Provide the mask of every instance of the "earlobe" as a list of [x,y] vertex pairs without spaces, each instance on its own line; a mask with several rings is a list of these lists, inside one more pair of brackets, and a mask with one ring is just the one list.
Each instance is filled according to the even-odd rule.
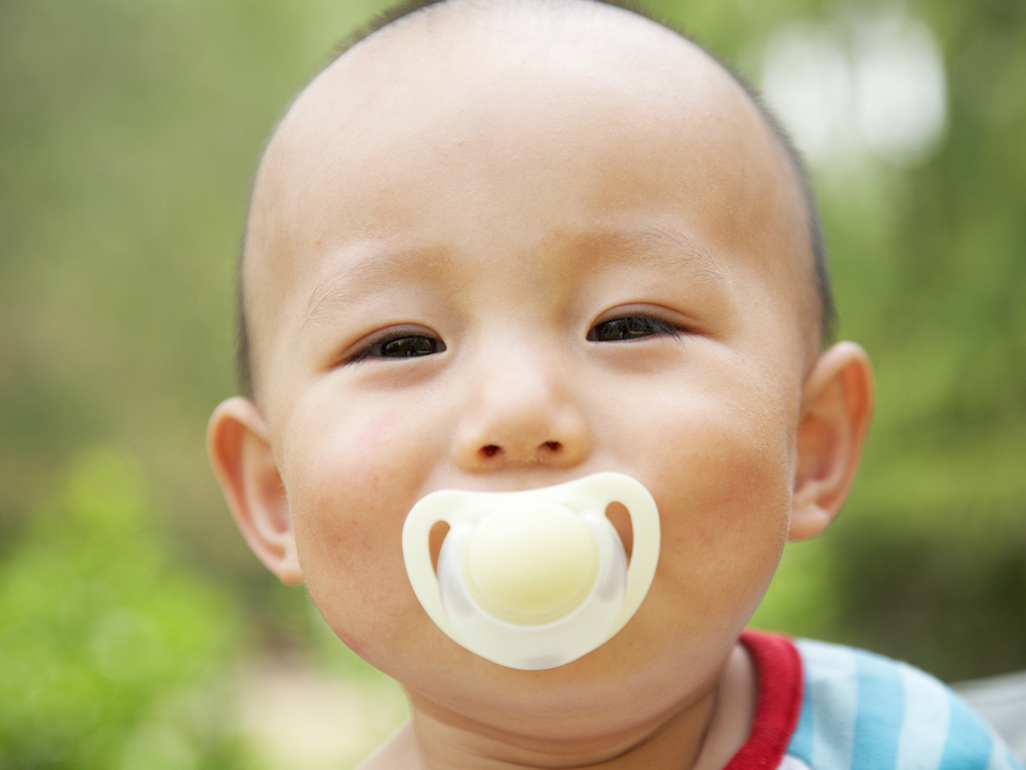
[[797,437],[794,486],[789,536],[794,541],[820,534],[832,521],[841,509],[855,476],[873,411],[873,377],[870,362],[862,348],[852,342],[842,342],[835,345],[820,355],[805,381]]
[[256,556],[287,585],[294,585],[302,582],[287,497],[269,440],[266,425],[256,405],[249,399],[234,397],[223,402],[215,410],[208,424],[207,439],[208,456],[240,532]]

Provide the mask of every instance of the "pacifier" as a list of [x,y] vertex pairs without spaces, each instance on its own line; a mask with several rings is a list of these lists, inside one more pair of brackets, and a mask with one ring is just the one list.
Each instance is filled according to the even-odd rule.
[[[573,661],[605,643],[630,620],[647,593],[654,576],[660,548],[659,512],[651,495],[641,483],[624,474],[604,472],[559,485],[532,490],[503,493],[442,490],[427,495],[415,504],[406,518],[402,537],[404,559],[410,582],[424,610],[446,635],[471,652],[506,667],[528,670],[552,668]],[[605,513],[612,503],[621,503],[630,514],[634,546],[629,564],[622,541]],[[449,524],[435,571],[430,558],[429,533],[438,521]]]

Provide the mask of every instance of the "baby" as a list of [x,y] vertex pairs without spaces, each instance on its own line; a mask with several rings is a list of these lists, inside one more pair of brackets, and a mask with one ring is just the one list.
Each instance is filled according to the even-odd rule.
[[[855,343],[823,346],[832,311],[815,214],[793,151],[743,86],[708,54],[676,33],[634,12],[596,0],[444,0],[400,15],[347,50],[299,95],[266,149],[254,187],[240,276],[243,379],[249,394],[220,404],[210,422],[208,451],[235,518],[252,551],[286,584],[304,583],[321,614],[347,646],[404,686],[413,719],[364,766],[370,768],[986,768],[1019,767],[1004,746],[936,681],[908,667],[862,652],[743,631],[769,584],[786,542],[819,535],[839,512],[854,477],[873,406],[870,361]],[[404,565],[401,535],[408,512],[427,494],[444,489],[490,492],[540,489],[607,471],[629,475],[648,488],[658,507],[662,541],[654,581],[634,617],[609,641],[571,663],[541,670],[512,669],[476,655],[445,635],[418,602]],[[614,521],[630,551],[630,523]]]

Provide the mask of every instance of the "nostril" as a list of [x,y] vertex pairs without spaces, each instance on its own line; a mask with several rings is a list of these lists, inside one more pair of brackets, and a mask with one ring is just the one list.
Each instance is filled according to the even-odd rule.
[[490,444],[485,446],[481,447],[480,452],[484,457],[491,457],[497,454],[501,451],[501,448],[496,445]]
[[545,441],[541,446],[555,453],[560,452],[563,448],[562,442],[557,441]]

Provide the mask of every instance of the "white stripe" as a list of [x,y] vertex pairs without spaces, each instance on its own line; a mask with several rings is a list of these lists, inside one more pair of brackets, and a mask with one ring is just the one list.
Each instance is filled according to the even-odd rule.
[[778,766],[777,770],[811,770],[802,760],[790,755],[786,755]]
[[812,716],[813,736],[811,763],[813,767],[843,770],[851,766],[858,702],[858,683],[855,656],[845,647],[802,640],[799,644],[805,667],[810,697],[814,708]]
[[1008,758],[1009,751],[1004,741],[996,737],[992,730],[987,729],[991,736],[992,746],[992,751],[987,770],[1014,770]]
[[948,734],[950,716],[947,690],[940,682],[904,663],[898,665],[905,697],[905,717],[900,738],[897,760],[897,770],[915,769],[932,770],[939,766],[943,753]]

